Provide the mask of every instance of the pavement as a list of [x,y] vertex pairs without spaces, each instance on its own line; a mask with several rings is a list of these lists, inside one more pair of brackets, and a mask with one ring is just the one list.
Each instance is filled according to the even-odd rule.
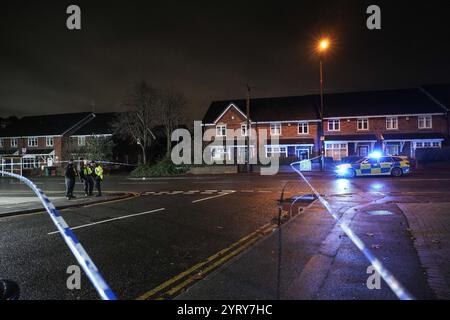
[[[267,177],[251,174],[208,176],[190,176],[134,180],[121,176],[107,176],[103,190],[113,193],[132,192],[140,196],[103,203],[67,208],[62,214],[119,298],[124,299],[264,299],[397,299],[384,281],[379,290],[369,290],[366,285],[368,261],[318,202],[302,201],[292,204],[296,196],[310,194],[311,190],[293,173]],[[449,234],[450,174],[419,171],[410,176],[394,179],[389,177],[338,179],[327,173],[311,173],[306,176],[311,183],[330,203],[339,216],[345,218],[353,230],[402,284],[418,299],[446,298],[448,292],[450,263],[448,248]],[[66,286],[68,266],[76,263],[49,218],[43,213],[0,217],[0,277],[13,279],[21,285],[22,299],[98,299],[96,292],[83,274],[81,290],[69,290]],[[52,197],[60,198],[64,181],[59,178],[35,178],[36,184]],[[5,179],[0,179],[0,200],[15,194],[19,198],[23,197],[26,187]],[[288,220],[278,228],[277,220],[280,210]]]

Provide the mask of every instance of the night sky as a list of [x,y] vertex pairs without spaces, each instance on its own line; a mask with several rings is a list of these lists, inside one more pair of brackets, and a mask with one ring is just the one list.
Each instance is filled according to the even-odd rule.
[[[97,112],[119,111],[121,102],[134,84],[144,79],[154,87],[173,87],[185,94],[189,102],[186,112],[188,119],[200,119],[212,100],[244,97],[247,82],[253,87],[253,97],[297,95],[318,92],[318,60],[313,50],[316,39],[323,34],[331,35],[333,47],[325,62],[325,86],[327,92],[414,87],[423,84],[450,82],[450,1],[382,1],[249,1],[199,1],[195,0],[163,1],[16,1],[3,1],[0,10],[0,116],[91,111],[93,101]],[[82,31],[69,31],[66,27],[66,7],[71,4],[80,5],[82,12]],[[371,31],[366,28],[366,7],[371,4],[378,4],[382,11],[382,31]]]

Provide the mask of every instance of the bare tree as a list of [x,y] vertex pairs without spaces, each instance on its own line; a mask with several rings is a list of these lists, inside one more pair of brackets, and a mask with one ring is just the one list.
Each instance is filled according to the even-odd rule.
[[177,92],[172,88],[162,91],[161,96],[159,112],[160,112],[159,117],[160,124],[164,127],[166,138],[166,155],[170,156],[172,144],[171,141],[171,137],[172,131],[176,129],[183,121],[183,108],[187,102],[183,94]]
[[155,137],[150,129],[154,127],[156,120],[156,112],[160,102],[160,96],[158,92],[143,81],[136,86],[130,95],[123,104],[123,105],[127,112],[123,112],[118,115],[113,125],[117,133],[125,137],[129,137],[141,147],[143,159],[143,164],[147,164],[147,153],[152,141]]

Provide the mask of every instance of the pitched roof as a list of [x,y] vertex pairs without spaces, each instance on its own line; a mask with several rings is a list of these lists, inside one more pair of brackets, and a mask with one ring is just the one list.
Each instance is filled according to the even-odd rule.
[[111,124],[115,116],[115,113],[101,113],[95,114],[88,112],[83,112],[81,113],[72,113],[51,115],[33,116],[29,116],[21,118],[14,122],[4,128],[0,128],[0,137],[44,136],[49,135],[61,135],[70,132],[71,135],[113,134],[113,130]]
[[389,90],[328,94],[324,96],[324,118],[333,117],[369,116],[382,115],[420,114],[425,113],[443,113],[444,111],[441,107],[426,95],[421,89],[411,89]]
[[89,112],[83,112],[81,113],[72,113],[51,115],[29,116],[23,117],[2,129],[0,129],[0,137],[11,137],[32,136],[61,135],[65,132],[79,123],[91,115]]
[[114,130],[112,124],[114,120],[118,113],[110,113],[96,113],[94,119],[93,119],[85,125],[76,130],[71,134],[76,135],[96,135],[109,134],[113,134]]
[[438,84],[434,85],[426,85],[422,87],[422,88],[441,104],[447,109],[450,110],[450,84]]
[[[338,93],[324,94],[324,118],[341,117],[368,116],[437,113],[444,113],[444,109],[419,88],[408,89],[373,91]],[[304,96],[280,97],[251,99],[250,104],[250,117],[252,121],[272,121],[295,120],[313,120],[320,119],[318,111],[320,106],[320,95],[306,95]],[[231,103],[233,104],[245,114],[246,106],[246,100],[242,99],[235,100],[213,101],[207,111],[203,119],[203,123],[213,123]],[[445,94],[450,92],[442,89]]]
[[[316,106],[316,96],[296,96],[292,97],[261,98],[251,99],[250,102],[250,117],[252,121],[257,121],[261,122],[268,121],[299,120],[314,120],[319,119]],[[234,104],[242,113],[246,114],[246,99],[234,99],[236,100],[213,101],[207,111],[203,119],[203,123],[214,123],[217,119],[230,104]]]

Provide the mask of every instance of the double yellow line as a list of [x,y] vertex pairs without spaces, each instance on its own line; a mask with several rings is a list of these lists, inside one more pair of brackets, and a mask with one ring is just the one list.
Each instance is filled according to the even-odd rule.
[[137,300],[155,300],[168,299],[172,298],[183,289],[204,277],[213,270],[222,265],[234,257],[248,248],[263,237],[272,232],[277,225],[272,223],[268,223],[250,234],[242,238],[228,247],[220,251],[194,266],[170,279],[151,290],[138,297]]

